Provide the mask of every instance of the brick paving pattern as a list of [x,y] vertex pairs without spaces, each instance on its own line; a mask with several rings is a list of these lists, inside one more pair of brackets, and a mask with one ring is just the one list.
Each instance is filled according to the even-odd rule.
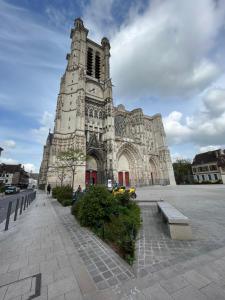
[[131,279],[131,278],[135,278],[131,268],[124,262],[122,260],[109,246],[103,243],[100,239],[87,229],[81,227],[76,221],[73,216],[69,215],[60,216],[63,224],[68,231],[75,246],[89,273],[96,285],[98,289],[105,289]]
[[[189,241],[184,241],[172,240],[169,236],[166,224],[163,223],[158,213],[156,203],[151,205],[141,205],[143,225],[140,231],[136,246],[137,260],[134,266],[135,274],[140,277],[143,277],[150,273],[157,271],[174,264],[175,263],[185,261],[191,258],[221,247],[225,244],[224,236],[220,241],[217,236],[211,236],[210,239],[204,239],[204,234],[201,239]],[[192,221],[192,226],[193,236],[196,237],[199,233],[199,226]]]

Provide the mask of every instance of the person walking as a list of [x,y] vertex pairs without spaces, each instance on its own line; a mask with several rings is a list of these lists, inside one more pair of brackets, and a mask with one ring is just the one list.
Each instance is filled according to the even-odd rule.
[[48,184],[47,189],[47,194],[50,195],[51,191],[51,186],[52,185]]

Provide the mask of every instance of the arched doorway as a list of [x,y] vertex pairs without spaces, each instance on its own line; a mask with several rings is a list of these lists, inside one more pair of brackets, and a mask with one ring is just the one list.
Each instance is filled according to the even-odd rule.
[[158,184],[159,184],[159,178],[156,165],[153,159],[150,159],[149,162],[150,179],[150,183],[151,185]]
[[96,160],[93,156],[89,156],[86,163],[86,177],[85,179],[86,185],[95,184],[99,183],[98,182],[97,177],[98,179],[98,172],[97,162]]
[[125,154],[123,154],[119,157],[118,166],[118,181],[119,185],[123,185],[128,186],[130,185],[130,169],[128,160]]

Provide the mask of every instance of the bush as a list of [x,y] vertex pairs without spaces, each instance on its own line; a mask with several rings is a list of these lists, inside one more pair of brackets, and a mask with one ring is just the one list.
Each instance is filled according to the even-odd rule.
[[66,199],[67,200],[64,200],[60,203],[64,206],[71,206],[72,204],[72,199]]
[[[71,205],[72,201],[72,195],[73,191],[71,187],[69,186],[63,186],[61,187],[56,187],[52,189],[52,197],[57,199],[63,206],[68,206]],[[64,204],[65,201],[65,205]]]
[[77,206],[74,211],[77,218],[82,226],[90,227],[91,228],[96,229],[104,223],[110,220],[110,216],[113,212],[115,207],[115,203],[113,195],[103,186],[92,186],[77,203],[75,207]]
[[135,257],[135,242],[141,223],[140,210],[136,203],[130,201],[130,198],[128,193],[121,194],[114,197],[104,186],[93,186],[77,201],[76,201],[72,207],[71,211],[76,217],[82,226],[88,227],[96,233],[100,237],[111,245],[128,263],[132,264]]

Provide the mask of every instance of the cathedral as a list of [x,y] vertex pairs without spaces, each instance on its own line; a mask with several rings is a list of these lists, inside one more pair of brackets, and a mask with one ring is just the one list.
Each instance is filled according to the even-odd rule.
[[[173,169],[169,150],[166,144],[166,138],[161,115],[146,116],[140,107],[129,112],[123,105],[113,106],[112,84],[110,73],[110,44],[108,39],[103,37],[100,44],[88,39],[88,29],[84,27],[83,20],[77,18],[71,31],[71,46],[70,53],[66,56],[67,66],[61,80],[57,103],[54,129],[53,133],[49,133],[43,152],[43,156],[39,176],[39,185],[45,187],[49,182],[53,187],[60,184],[54,166],[59,153],[68,149],[78,149],[87,155],[87,162],[77,167],[74,184],[75,189],[79,184],[83,188],[88,184],[106,184],[109,180],[127,186],[142,186],[160,184],[165,184],[175,185]],[[71,184],[71,175],[69,171],[63,184]]]

